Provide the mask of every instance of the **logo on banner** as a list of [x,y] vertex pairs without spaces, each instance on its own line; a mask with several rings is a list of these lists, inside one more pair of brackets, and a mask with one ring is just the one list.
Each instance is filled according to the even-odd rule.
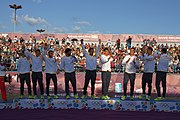
[[160,106],[164,108],[169,108],[170,107],[169,103],[160,103]]
[[126,105],[130,107],[135,107],[136,106],[136,102],[126,102]]

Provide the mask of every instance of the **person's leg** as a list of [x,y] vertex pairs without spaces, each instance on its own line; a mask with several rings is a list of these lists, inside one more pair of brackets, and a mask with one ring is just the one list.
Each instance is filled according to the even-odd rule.
[[65,73],[65,86],[66,96],[69,95],[69,81],[70,79],[68,73]]
[[134,72],[133,74],[129,74],[130,84],[130,88],[131,86],[130,91],[130,96],[132,97],[134,93],[134,92],[135,78],[136,74]]
[[124,96],[127,96],[127,86],[129,79],[128,73],[124,73],[124,79],[123,84],[124,92]]
[[95,88],[96,76],[97,76],[96,71],[93,71],[91,77],[91,95],[94,95]]
[[162,81],[163,93],[163,97],[167,96],[166,95],[166,79],[167,73],[164,72],[162,77]]
[[0,88],[2,95],[2,100],[5,101],[7,100],[6,91],[4,79],[4,76],[0,76]]
[[142,80],[142,87],[143,93],[145,96],[146,92],[146,82],[147,74],[145,73],[143,73]]
[[30,77],[30,73],[26,73],[25,76],[26,84],[28,88],[28,95],[31,95],[31,84]]
[[77,94],[76,83],[76,77],[75,72],[74,72],[70,74],[71,76],[70,81],[72,85],[74,94],[75,96]]
[[101,76],[102,80],[102,95],[105,95],[106,93],[106,84],[107,86],[106,79],[106,72],[102,72]]
[[49,95],[49,91],[50,81],[51,77],[50,74],[46,73],[46,93],[48,97]]
[[23,74],[20,74],[20,95],[24,95],[24,79],[25,81],[24,76]]
[[32,72],[32,77],[33,89],[34,95],[37,95],[36,86],[37,86],[37,82],[38,74],[34,72]]
[[149,73],[147,81],[148,85],[148,96],[151,96],[152,86],[152,81],[153,73]]
[[51,74],[54,85],[54,95],[57,95],[57,78],[56,74],[52,74],[52,76]]
[[106,84],[107,82],[106,89],[106,95],[108,95],[108,91],[111,78],[111,72],[107,72],[106,75],[107,73],[106,80]]
[[40,92],[42,96],[44,93],[43,78],[42,72],[39,72],[38,75],[38,83],[40,88]]
[[[86,71],[85,77],[84,90],[83,95],[87,95],[87,88],[91,77],[91,73],[87,70]],[[92,81],[91,80],[91,82],[92,82]]]
[[158,97],[161,97],[160,85],[161,77],[161,72],[157,72],[156,77],[156,88]]

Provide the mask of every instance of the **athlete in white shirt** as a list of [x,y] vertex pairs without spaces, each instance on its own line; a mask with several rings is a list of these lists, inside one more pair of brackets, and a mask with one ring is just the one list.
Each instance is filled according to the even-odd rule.
[[125,68],[124,77],[123,85],[124,89],[124,95],[120,98],[123,100],[125,100],[127,95],[126,93],[127,91],[127,86],[129,79],[130,81],[130,99],[133,100],[134,100],[133,93],[134,95],[134,87],[136,75],[136,71],[139,66],[139,61],[135,55],[135,48],[131,48],[130,51],[130,55],[125,56],[124,60],[123,58],[122,64]]
[[31,54],[27,49],[25,52],[26,57],[31,59],[32,61],[32,76],[33,90],[34,94],[33,98],[36,98],[37,97],[37,93],[36,89],[37,83],[38,82],[40,89],[41,95],[41,99],[45,98],[44,97],[44,93],[43,80],[42,69],[42,65],[43,59],[41,53],[39,49],[36,49],[35,51],[35,55]]
[[[156,82],[156,88],[158,96],[158,97],[154,99],[156,100],[164,100],[166,95],[166,78],[169,66],[168,66],[171,59],[169,55],[167,55],[167,49],[165,48],[164,47],[161,51],[160,59],[159,59],[157,67]],[[161,98],[160,83],[162,80],[163,93]]]
[[[145,98],[148,102],[150,99],[152,87],[152,79],[155,67],[155,60],[156,58],[155,53],[153,56],[153,49],[150,47],[147,48],[147,53],[142,53],[142,56],[139,56],[140,60],[142,60],[144,63],[144,70],[142,78],[142,88],[143,92],[141,96],[138,97],[141,99]],[[148,93],[146,96],[146,84],[148,84]]]
[[65,74],[65,87],[66,95],[66,99],[69,99],[70,98],[69,93],[69,81],[70,81],[73,87],[74,95],[74,96],[77,100],[78,98],[76,87],[76,77],[74,67],[74,63],[78,61],[77,60],[76,57],[72,56],[71,54],[71,50],[70,48],[66,48],[65,53],[66,56],[65,56],[61,59],[60,70],[63,70],[64,68]]
[[[91,81],[91,98],[93,99],[95,98],[94,93],[95,87],[96,75],[97,63],[97,59],[99,54],[101,41],[99,38],[99,44],[97,49],[96,47],[96,53],[94,56],[94,48],[89,48],[88,52],[85,50],[85,46],[83,42],[83,40],[81,40],[82,49],[86,59],[86,69],[85,80],[84,89],[83,96],[80,98],[85,99],[87,95],[87,89],[90,79]],[[89,54],[87,53],[89,52]]]
[[28,89],[28,94],[30,99],[32,98],[31,93],[31,88],[30,73],[30,64],[29,59],[26,58],[24,52],[22,52],[20,56],[21,56],[18,61],[17,64],[18,68],[17,69],[20,79],[20,97],[19,97],[20,99],[23,98],[24,92],[24,83],[26,82]]
[[105,99],[110,99],[109,95],[108,97],[108,92],[111,76],[111,63],[113,60],[113,58],[112,58],[110,50],[107,48],[105,48],[102,55],[101,55],[100,59],[102,66],[102,72],[101,76],[102,80],[102,97],[100,98]]
[[[59,73],[58,68],[58,64],[55,58],[54,57],[54,50],[52,49],[48,49],[47,47],[46,45],[44,49],[45,49],[45,50],[42,55],[44,62],[45,60],[45,65],[46,81],[46,92],[48,99],[52,99],[51,98],[49,94],[49,90],[50,82],[51,78],[54,84],[54,98],[56,99],[60,98],[57,96],[57,78],[56,74],[57,74]],[[48,53],[48,57],[46,57],[46,54],[47,50],[49,50]]]

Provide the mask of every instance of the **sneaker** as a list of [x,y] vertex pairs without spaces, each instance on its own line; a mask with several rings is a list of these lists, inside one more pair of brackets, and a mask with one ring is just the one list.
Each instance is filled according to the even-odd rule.
[[37,97],[37,95],[35,95],[31,97],[33,98],[31,99],[36,99]]
[[162,97],[158,97],[153,100],[157,101],[161,101],[162,99]]
[[101,98],[102,100],[106,100],[106,96],[102,95]]
[[54,95],[54,99],[57,99],[60,98],[56,95]]
[[75,99],[78,99],[79,97],[76,93],[74,96]]
[[33,99],[33,96],[31,95],[28,96],[29,99]]
[[86,99],[86,95],[82,95],[81,99]]
[[161,100],[165,100],[165,97],[161,97]]
[[39,98],[44,99],[44,95],[40,95],[42,96]]
[[23,99],[23,95],[21,95],[20,94],[19,99]]
[[70,99],[70,96],[68,95],[66,95],[66,99]]
[[51,99],[51,97],[49,96],[46,97],[49,99]]
[[108,101],[109,99],[111,98],[107,95],[105,96]]
[[123,95],[122,97],[121,95],[121,100],[125,100],[126,98],[127,97]]
[[132,95],[130,98],[131,101],[134,101],[134,97]]
[[150,96],[146,95],[146,100],[149,101],[150,101]]
[[91,99],[95,99],[95,96],[93,95],[91,95]]
[[147,95],[143,94],[138,97],[139,99],[143,99],[147,97],[145,96]]

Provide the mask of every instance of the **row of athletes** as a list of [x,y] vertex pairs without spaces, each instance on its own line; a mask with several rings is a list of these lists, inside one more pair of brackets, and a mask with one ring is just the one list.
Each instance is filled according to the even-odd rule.
[[[60,66],[54,57],[54,51],[46,45],[42,54],[39,49],[35,50],[35,55],[31,54],[28,50],[25,50],[25,46],[17,65],[18,65],[18,72],[20,80],[20,98],[24,98],[24,85],[26,81],[28,88],[28,92],[29,98],[37,98],[37,82],[39,85],[41,97],[39,98],[44,99],[43,77],[42,72],[43,59],[45,63],[46,83],[46,90],[47,98],[50,99],[49,91],[50,81],[52,79],[54,86],[54,98],[57,99],[59,98],[57,94],[57,74],[59,74],[61,70],[64,70],[66,99],[70,99],[69,90],[69,82],[71,82],[73,88],[74,96],[77,100],[79,97],[76,88],[76,78],[74,66],[74,62],[78,62],[77,58],[71,55],[71,48],[66,48],[64,57],[62,57]],[[143,50],[141,55],[135,55],[135,49],[130,47],[130,53],[126,55],[121,64],[125,67],[123,86],[124,94],[120,99],[125,100],[127,97],[127,85],[130,80],[130,100],[134,100],[134,88],[136,75],[136,71],[139,66],[139,62],[141,59],[144,63],[144,72],[142,78],[142,84],[143,94],[138,98],[143,99],[150,100],[151,93],[152,87],[152,77],[154,72],[155,64],[155,60],[158,59],[157,71],[156,78],[156,88],[158,97],[154,100],[163,100],[166,95],[166,76],[168,69],[168,64],[171,59],[167,54],[167,49],[163,48],[160,55],[154,54],[152,48],[148,46],[147,50]],[[97,59],[100,51],[101,40],[99,40],[99,44],[96,50],[96,54],[94,56],[95,49],[90,47],[87,53],[85,46],[83,41],[81,41],[82,49],[84,54],[86,58],[86,68],[84,89],[83,94],[80,98],[85,99],[87,96],[87,88],[91,79],[91,99],[95,99],[96,96],[94,95],[96,76]],[[103,53],[100,57],[100,59],[102,66],[101,72],[102,86],[102,94],[101,99],[111,99],[108,95],[108,91],[111,78],[111,63],[113,60],[111,53],[108,48],[104,48]],[[5,70],[5,65],[1,64],[0,67],[0,86],[2,94],[2,100],[5,101],[7,100],[4,82]],[[32,61],[32,77],[33,89],[34,95],[32,95],[31,87],[30,72],[30,58]],[[161,97],[160,82],[162,81],[163,93]],[[148,92],[146,95],[146,84],[148,84]],[[48,52],[48,58],[47,54]]]

